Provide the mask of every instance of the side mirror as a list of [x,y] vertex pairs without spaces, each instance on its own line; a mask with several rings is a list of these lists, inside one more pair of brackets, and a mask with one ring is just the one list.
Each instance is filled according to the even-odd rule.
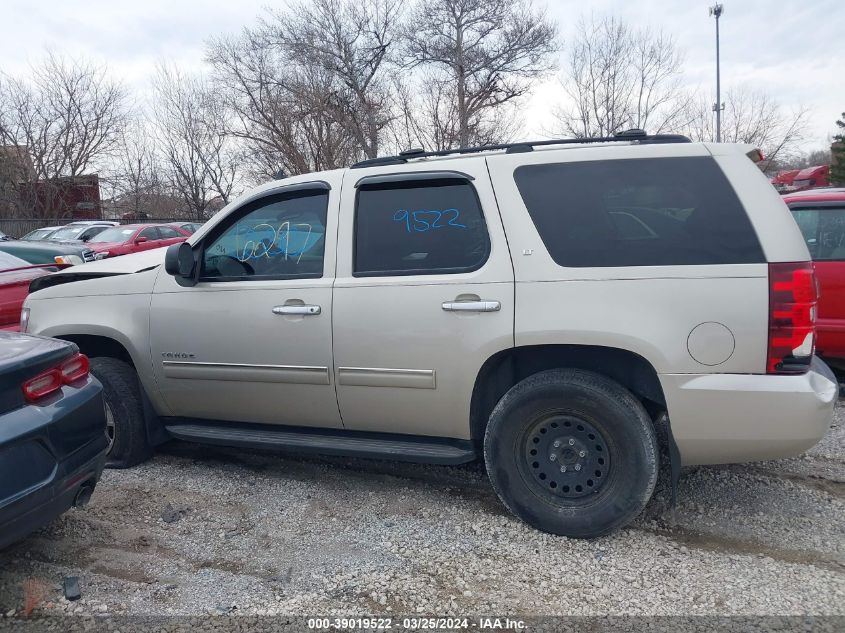
[[143,236],[140,236],[135,239],[135,243],[138,244],[144,243],[148,241],[148,238]]
[[191,246],[185,242],[181,242],[170,246],[167,248],[164,261],[165,271],[172,276],[186,280],[191,280],[194,267],[194,255]]

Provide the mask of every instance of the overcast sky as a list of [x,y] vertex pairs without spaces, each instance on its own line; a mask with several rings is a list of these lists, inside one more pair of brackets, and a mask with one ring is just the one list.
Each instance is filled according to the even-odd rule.
[[[73,56],[82,56],[102,61],[138,95],[143,95],[156,62],[169,59],[186,68],[202,68],[204,42],[212,35],[238,31],[242,26],[253,23],[265,6],[281,6],[281,2],[261,0],[1,0],[6,18],[0,45],[0,70],[25,74],[28,63],[37,62],[46,49]],[[768,92],[787,108],[808,106],[812,116],[807,150],[824,146],[845,106],[845,0],[802,0],[790,2],[766,0],[727,0],[721,21],[722,87],[743,86]],[[658,27],[674,35],[679,46],[686,53],[685,82],[705,93],[715,91],[715,21],[708,17],[708,2],[685,0],[592,0],[588,3],[565,0],[535,0],[535,4],[548,6],[550,15],[557,21],[564,41],[570,37],[579,16],[585,11],[608,12],[624,18],[630,25]],[[534,136],[549,123],[547,116],[551,104],[560,97],[559,86],[552,78],[538,87],[527,106],[526,136]]]

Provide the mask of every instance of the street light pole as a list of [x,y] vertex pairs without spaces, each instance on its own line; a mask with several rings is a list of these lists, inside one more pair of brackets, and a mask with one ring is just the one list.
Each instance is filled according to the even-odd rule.
[[721,142],[721,112],[724,106],[721,102],[720,87],[720,49],[719,26],[719,19],[723,11],[723,4],[716,4],[709,8],[709,15],[715,16],[716,22],[716,103],[713,105],[713,109],[716,113],[716,143]]

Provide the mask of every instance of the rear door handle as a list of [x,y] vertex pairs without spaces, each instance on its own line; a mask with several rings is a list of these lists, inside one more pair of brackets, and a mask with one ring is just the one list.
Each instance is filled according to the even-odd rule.
[[312,305],[293,304],[289,305],[280,305],[272,308],[272,313],[279,315],[301,315],[306,316],[319,315],[321,312],[321,307],[318,305]]
[[501,305],[499,301],[491,300],[479,300],[477,301],[462,301],[444,302],[441,307],[445,311],[487,312],[493,312],[501,310]]

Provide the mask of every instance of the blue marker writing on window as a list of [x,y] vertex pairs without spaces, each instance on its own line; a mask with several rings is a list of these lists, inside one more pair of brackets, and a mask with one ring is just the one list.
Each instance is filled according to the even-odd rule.
[[434,230],[451,227],[461,229],[466,229],[466,226],[458,222],[460,211],[454,208],[441,210],[418,210],[410,212],[404,209],[395,212],[392,219],[397,222],[404,222],[407,233],[417,232],[422,233]]

